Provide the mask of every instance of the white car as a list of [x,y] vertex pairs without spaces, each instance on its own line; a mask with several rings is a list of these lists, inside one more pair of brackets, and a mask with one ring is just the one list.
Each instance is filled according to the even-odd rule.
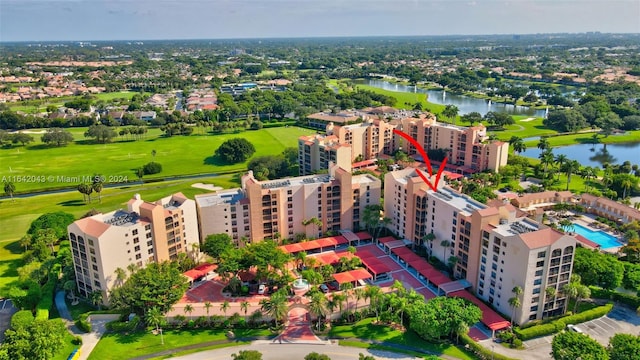
[[264,284],[260,284],[258,288],[258,295],[263,295],[265,294],[266,286]]
[[583,330],[582,330],[576,326],[571,324],[568,324],[567,326],[567,330],[572,331],[578,333],[584,333]]

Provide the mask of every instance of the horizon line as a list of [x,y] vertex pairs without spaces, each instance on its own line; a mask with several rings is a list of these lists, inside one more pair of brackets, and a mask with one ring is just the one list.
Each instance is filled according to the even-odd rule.
[[584,31],[580,32],[562,32],[540,33],[515,33],[459,34],[419,35],[355,35],[333,36],[302,36],[280,37],[240,37],[218,38],[173,38],[157,39],[149,38],[111,39],[107,40],[103,39],[44,40],[20,40],[6,41],[0,40],[0,44],[37,43],[96,42],[114,42],[137,41],[142,42],[147,41],[151,42],[170,41],[207,41],[252,40],[291,40],[314,39],[341,39],[354,38],[358,39],[375,38],[435,38],[458,37],[477,37],[518,36],[537,36],[560,35],[584,35],[588,34],[609,35],[640,35],[640,32],[612,32],[590,31]]

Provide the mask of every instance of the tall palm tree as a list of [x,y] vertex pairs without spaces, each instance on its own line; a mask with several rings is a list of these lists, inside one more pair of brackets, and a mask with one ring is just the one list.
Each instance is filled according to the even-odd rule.
[[23,246],[25,253],[28,249],[32,244],[33,240],[33,236],[30,234],[26,234],[20,239],[19,243],[22,248]]
[[525,151],[527,147],[526,146],[523,139],[517,136],[512,136],[510,140],[509,139],[509,143],[512,147],[514,152],[516,152],[519,154]]
[[512,308],[511,322],[511,326],[513,326],[515,315],[515,310],[521,306],[521,302],[519,298],[514,296],[515,297],[511,297],[508,301],[509,304]]
[[100,307],[101,301],[102,303],[103,297],[102,292],[98,290],[95,290],[89,294],[89,298],[91,302],[94,306]]
[[157,332],[159,332],[161,336],[161,344],[164,345],[163,335],[161,329],[160,331],[160,327],[165,321],[164,315],[159,308],[155,307],[151,307],[145,315],[145,320],[147,324],[155,327]]
[[445,263],[446,259],[446,252],[447,248],[451,246],[451,242],[448,240],[442,240],[440,244],[443,248],[443,255],[442,262]]
[[517,304],[515,306],[511,303],[511,299],[508,301],[510,301],[510,305],[514,308],[511,323],[513,326],[513,318],[515,315],[515,308],[517,308],[521,306],[521,304],[519,298],[522,293],[523,293],[523,289],[519,286],[514,286],[511,291],[514,295],[514,298],[519,301],[512,301]]
[[189,317],[191,314],[194,310],[193,306],[190,304],[186,304],[183,310],[185,314],[189,314]]
[[582,169],[582,177],[586,179],[585,184],[585,189],[589,189],[588,188],[590,184],[592,178],[593,179],[597,177],[597,169],[593,167],[589,166],[586,167]]
[[543,151],[549,149],[550,149],[550,144],[547,138],[545,137],[541,137],[537,145],[537,148]]
[[309,304],[309,312],[317,318],[317,330],[320,331],[321,319],[325,316],[327,309],[326,305],[327,303],[327,299],[322,293],[316,292],[311,296],[311,300]]
[[627,198],[626,197],[627,192],[633,185],[632,181],[628,178],[624,178],[621,182],[620,184],[623,189],[623,199]]
[[116,286],[122,286],[127,277],[126,271],[123,269],[119,267],[115,269],[116,281]]
[[302,221],[302,225],[305,226],[312,225],[315,227],[315,231],[313,236],[314,238],[318,236],[319,230],[323,224],[321,220],[316,217],[311,217],[313,218],[307,219]]
[[204,306],[207,316],[209,316],[210,310],[212,306],[213,306],[211,302],[207,301],[204,304]]
[[[240,309],[244,312],[245,316],[245,318],[247,317],[247,315],[250,303],[249,302],[245,300],[240,303]],[[247,320],[249,319],[245,319],[245,321],[249,321]]]
[[[563,154],[559,154],[555,156],[555,161],[558,165],[558,168],[562,169],[564,164],[568,162],[568,160],[569,160],[567,156]],[[559,179],[560,173],[557,174],[557,179]]]
[[431,246],[436,237],[434,233],[430,232],[431,233],[427,233],[423,238],[424,244],[429,244],[429,246],[426,246],[429,253],[429,257],[433,256],[432,255],[432,250]]
[[457,106],[453,105],[446,105],[441,114],[451,120],[454,125],[455,123],[455,119],[459,112],[459,108]]
[[262,299],[260,303],[262,311],[270,315],[275,321],[276,328],[278,325],[278,320],[282,319],[286,316],[288,308],[286,295],[284,293],[276,292],[270,298]]
[[[557,291],[555,287],[547,287],[545,290],[545,306],[554,301],[557,294]],[[550,310],[546,312],[550,312]]]
[[562,293],[567,297],[565,309],[565,313],[571,299],[573,298],[577,298],[578,290],[579,283],[577,283],[570,281],[570,282],[564,285],[562,289]]
[[4,191],[5,195],[9,195],[13,202],[14,200],[13,195],[15,192],[16,188],[14,183],[10,181],[4,181]]
[[130,273],[131,274],[135,273],[137,271],[138,267],[136,264],[132,263],[131,262],[128,266],[127,264],[127,269]]
[[345,301],[347,300],[347,296],[345,294],[335,293],[334,293],[332,297],[334,301],[336,301],[337,304],[339,309],[339,313],[341,314],[343,313],[344,305]]
[[586,299],[590,298],[591,294],[591,291],[589,287],[585,285],[580,284],[577,288],[576,299],[574,307],[574,313],[577,311],[579,302]]
[[358,305],[359,301],[365,298],[365,290],[362,288],[357,288],[354,290],[354,294],[356,301],[355,311],[357,312],[358,310]]
[[547,176],[547,173],[549,165],[553,164],[555,159],[551,149],[547,149],[542,152],[539,157],[541,161],[541,162],[544,166],[544,177],[546,180]]
[[380,288],[376,286],[367,285],[365,289],[365,296],[369,299],[370,307],[371,308],[373,308],[376,314],[376,321],[380,320],[379,319],[379,310],[380,310],[378,306],[382,292]]
[[230,306],[230,305],[229,301],[225,300],[220,306],[220,310],[223,311],[223,312],[226,318],[226,314]]
[[101,193],[103,189],[103,177],[99,174],[95,174],[93,177],[93,183],[90,185],[93,191],[97,193],[99,198],[99,203],[101,203]]
[[563,170],[566,172],[567,176],[567,183],[566,190],[569,190],[569,186],[571,181],[571,176],[572,174],[577,172],[580,168],[580,164],[578,161],[574,160],[568,160],[564,165],[564,166]]

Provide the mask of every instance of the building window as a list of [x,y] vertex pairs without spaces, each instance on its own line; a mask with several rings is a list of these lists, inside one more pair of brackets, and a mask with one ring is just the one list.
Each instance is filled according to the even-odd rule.
[[530,310],[532,312],[536,312],[538,311],[538,307],[539,306],[535,305],[531,307]]
[[543,272],[543,270],[538,270],[535,272],[535,276],[542,276]]
[[137,237],[133,239],[133,243],[136,244],[140,243],[139,242],[139,238]]
[[539,261],[536,263],[536,267],[543,267],[544,265],[544,261]]
[[140,246],[139,245],[134,247],[134,251],[140,251]]
[[137,260],[141,259],[141,254],[136,254],[135,259],[136,257],[136,261]]
[[546,255],[546,251],[541,251],[543,252],[539,252],[537,256],[539,258],[544,258]]
[[135,230],[132,230],[132,235],[137,235],[138,234],[138,230],[137,229],[133,229]]
[[153,254],[154,250],[153,252],[153,248],[149,248],[148,250],[148,254],[150,255]]

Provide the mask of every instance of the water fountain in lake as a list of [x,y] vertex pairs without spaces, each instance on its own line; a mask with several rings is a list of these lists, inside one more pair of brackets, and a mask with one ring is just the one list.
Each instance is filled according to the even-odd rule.
[[489,99],[488,103],[488,107],[491,107],[492,103],[493,102]]
[[295,280],[292,284],[292,288],[296,296],[301,296],[305,294],[309,289],[309,282],[304,279],[300,278]]

